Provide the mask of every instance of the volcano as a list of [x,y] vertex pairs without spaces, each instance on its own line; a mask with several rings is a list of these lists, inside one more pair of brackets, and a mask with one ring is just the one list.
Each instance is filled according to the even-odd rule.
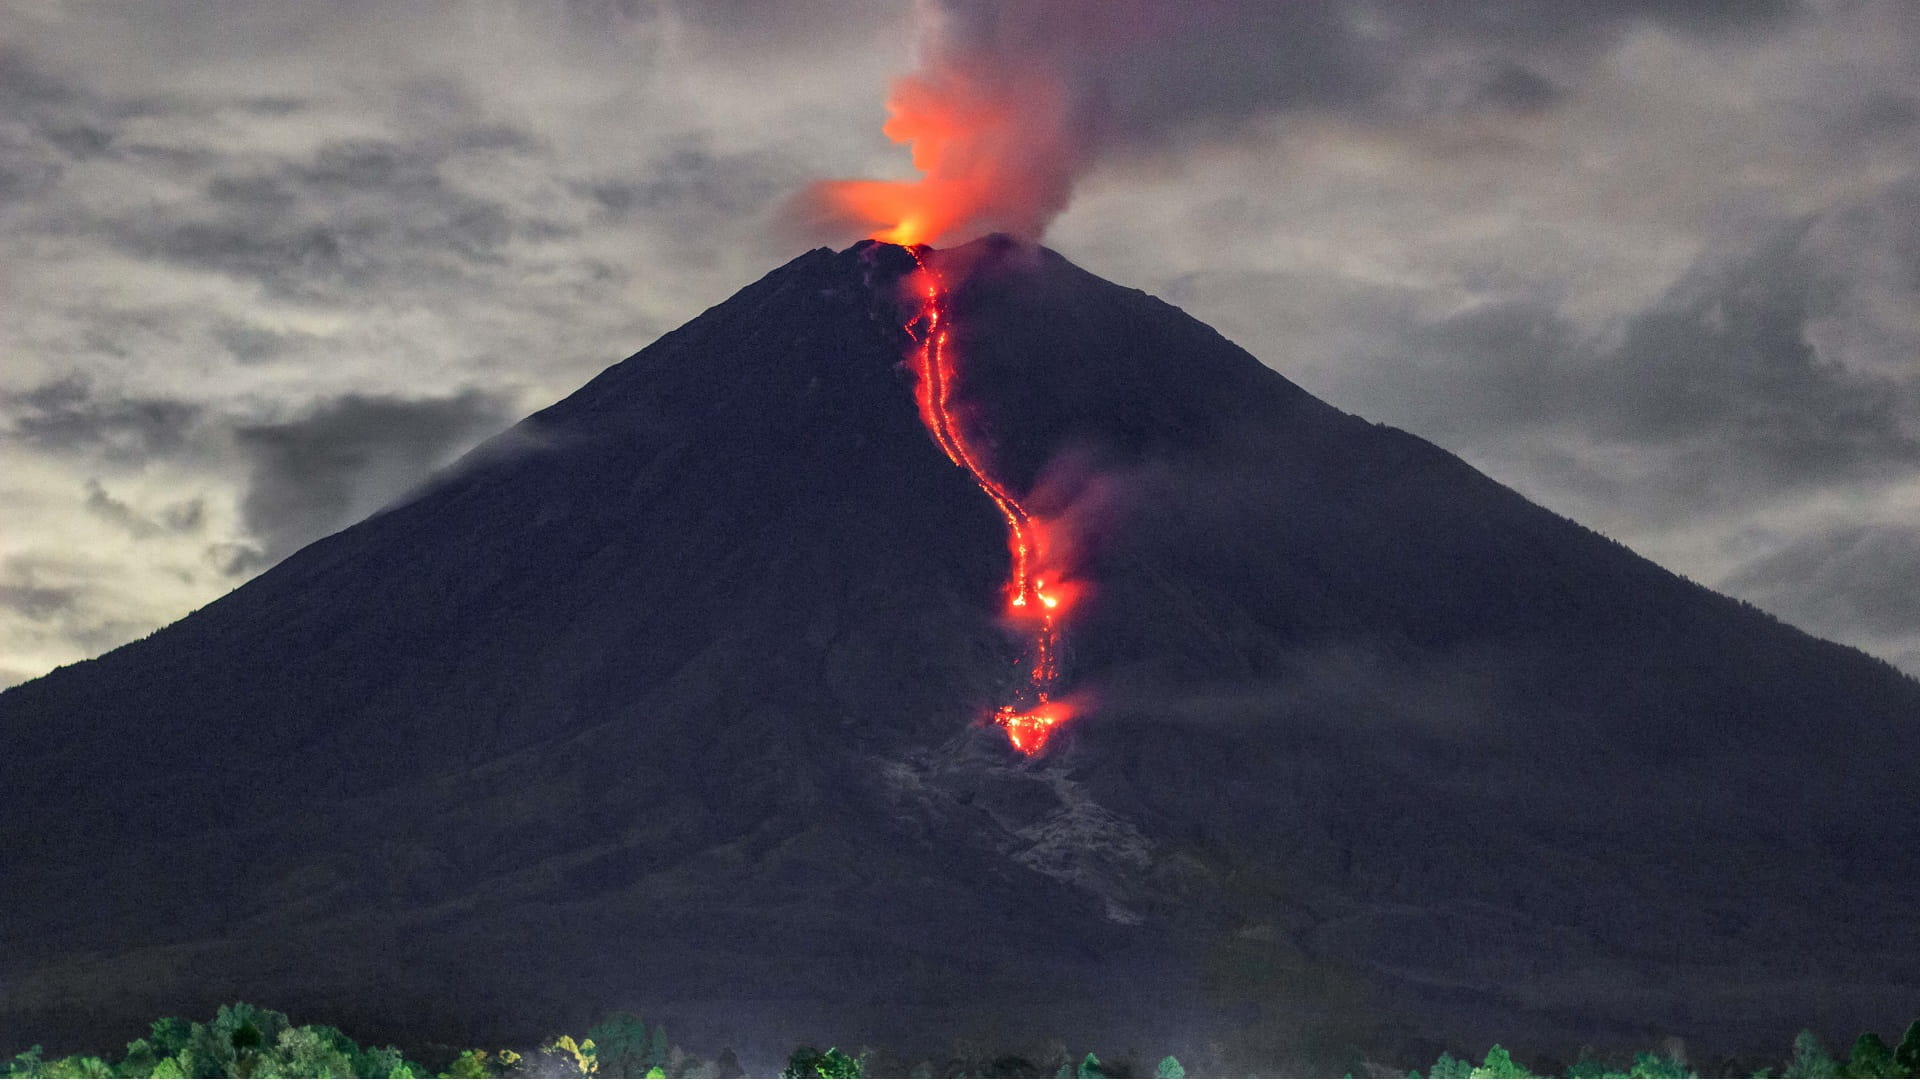
[[[151,1018],[246,999],[373,1037],[487,1045],[580,1029],[614,1007],[661,1019],[689,1046],[732,1046],[765,1064],[803,1040],[940,1053],[955,1039],[998,1051],[1057,1039],[1224,1069],[1342,1066],[1357,1048],[1417,1055],[1504,1042],[1524,1058],[1685,1037],[1697,1047],[1777,1056],[1798,1028],[1899,1030],[1920,996],[1920,683],[1676,576],[1499,485],[1432,444],[1326,405],[1173,306],[1090,275],[1047,250],[993,238],[938,252],[869,243],[804,254],[484,445],[407,500],[302,550],[250,583],[150,637],[0,694],[4,949],[0,949],[0,1048],[134,1038]],[[922,422],[910,280],[920,260],[942,274],[955,423],[997,485],[1072,531],[1082,597],[1059,628],[1054,687],[1076,712],[1030,757],[991,718],[1028,689],[1031,656],[1007,619],[1008,519]]]

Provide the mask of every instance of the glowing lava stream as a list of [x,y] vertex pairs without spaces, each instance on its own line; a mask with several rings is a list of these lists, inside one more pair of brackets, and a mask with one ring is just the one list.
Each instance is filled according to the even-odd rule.
[[965,470],[994,503],[1007,525],[1012,568],[1006,591],[1009,619],[1028,636],[1031,659],[1030,682],[1025,705],[1005,704],[995,712],[994,723],[1006,729],[1011,745],[1029,756],[1039,753],[1054,730],[1072,713],[1067,703],[1050,698],[1059,674],[1059,620],[1064,596],[1036,575],[1035,569],[1041,550],[1042,527],[1010,492],[984,469],[949,411],[953,372],[945,305],[947,287],[924,259],[925,247],[908,247],[919,268],[910,280],[920,300],[918,311],[906,328],[916,343],[911,360],[917,377],[915,393],[923,423],[951,462]]

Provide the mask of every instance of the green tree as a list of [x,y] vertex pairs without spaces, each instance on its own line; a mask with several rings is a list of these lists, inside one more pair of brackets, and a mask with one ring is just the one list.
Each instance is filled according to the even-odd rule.
[[669,1063],[671,1050],[669,1040],[663,1025],[655,1025],[646,1045],[645,1065],[650,1069],[657,1068],[664,1069]]
[[823,1053],[809,1046],[800,1046],[790,1055],[787,1065],[780,1075],[784,1078],[803,1078],[809,1080],[816,1078],[831,1078],[835,1080],[842,1078],[855,1078],[861,1076],[861,1069],[858,1061],[836,1048],[830,1048]]
[[166,1017],[152,1022],[148,1039],[159,1054],[168,1057],[176,1056],[189,1045],[192,1035],[193,1024],[179,1017]]
[[1454,1057],[1450,1052],[1443,1051],[1432,1067],[1429,1074],[1433,1080],[1465,1080],[1473,1073],[1473,1066],[1469,1061]]
[[1695,1072],[1687,1068],[1685,1064],[1677,1058],[1650,1051],[1644,1051],[1637,1054],[1627,1076],[1633,1080],[1685,1080],[1698,1076]]
[[1156,1080],[1184,1080],[1186,1073],[1183,1067],[1174,1055],[1168,1055],[1159,1062],[1155,1074]]
[[1474,1080],[1518,1080],[1532,1076],[1522,1065],[1513,1061],[1508,1051],[1496,1043],[1488,1052],[1482,1065],[1472,1070],[1469,1075]]
[[148,1038],[138,1038],[129,1042],[124,1056],[115,1071],[117,1076],[143,1078],[151,1076],[162,1057]]
[[1793,1056],[1782,1075],[1790,1080],[1802,1078],[1828,1078],[1841,1076],[1839,1063],[1810,1030],[1802,1030],[1795,1038],[1793,1046]]
[[1902,1076],[1895,1059],[1895,1052],[1874,1031],[1860,1034],[1854,1043],[1848,1061],[1844,1067],[1844,1076],[1871,1080]]
[[815,1067],[821,1056],[820,1052],[812,1046],[803,1045],[798,1047],[791,1053],[787,1062],[780,1075],[783,1080],[811,1080],[819,1075]]
[[1611,1069],[1603,1062],[1591,1056],[1591,1052],[1583,1051],[1582,1055],[1568,1070],[1568,1077],[1574,1080],[1599,1080],[1611,1077],[1621,1077],[1625,1075]]
[[816,1065],[818,1075],[829,1080],[852,1080],[861,1076],[863,1071],[858,1061],[836,1048],[830,1047]]
[[30,1077],[35,1075],[42,1066],[43,1047],[37,1043],[25,1051],[18,1053],[8,1064],[6,1075],[10,1077]]
[[102,1080],[115,1076],[112,1068],[103,1060],[97,1057],[85,1055],[73,1055],[44,1064],[38,1076],[52,1078],[79,1078],[83,1080]]
[[610,1014],[588,1032],[588,1038],[595,1043],[602,1071],[611,1076],[642,1076],[653,1062],[648,1061],[648,1030],[643,1020],[635,1013],[622,1011]]
[[488,1055],[486,1051],[478,1049],[468,1049],[460,1053],[449,1065],[447,1070],[440,1074],[441,1080],[485,1080],[489,1075],[486,1064]]
[[577,1042],[569,1035],[561,1035],[551,1044],[544,1048],[548,1054],[556,1056],[571,1063],[582,1077],[591,1077],[598,1073],[597,1047],[591,1037]]
[[359,1046],[335,1029],[321,1024],[282,1030],[275,1043],[270,1072],[282,1077],[326,1077],[383,1075],[356,1070],[354,1059]]
[[175,1056],[178,1069],[187,1076],[217,1076],[250,1077],[255,1075],[263,1055],[269,1056],[281,1033],[290,1026],[286,1015],[242,1002],[220,1006],[212,1024],[189,1024],[183,1046]]
[[1901,1041],[1894,1051],[1895,1065],[1901,1075],[1909,1077],[1920,1077],[1920,1019],[1915,1019],[1907,1028]]
[[177,1017],[165,1017],[152,1022],[149,1027],[149,1036],[128,1043],[128,1053],[119,1070],[122,1076],[176,1078],[186,1075],[178,1057],[191,1041],[194,1024]]
[[412,1080],[422,1071],[406,1059],[400,1050],[392,1046],[357,1049],[352,1055],[352,1076],[366,1078],[384,1078],[388,1080]]

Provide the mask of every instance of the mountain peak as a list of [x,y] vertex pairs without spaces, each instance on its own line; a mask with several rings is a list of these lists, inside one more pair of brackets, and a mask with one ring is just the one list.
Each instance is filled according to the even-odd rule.
[[[1178,309],[1002,236],[920,253],[873,242],[803,254],[535,415],[414,500],[310,546],[216,603],[140,642],[0,694],[11,751],[0,772],[18,810],[0,823],[15,928],[0,980],[37,989],[0,1003],[0,1044],[143,1020],[231,993],[392,1034],[464,1042],[548,1033],[595,1009],[634,1008],[697,1040],[780,1053],[805,1033],[901,1046],[945,1035],[1216,1048],[1215,1070],[1269,1067],[1293,1046],[1506,1039],[1575,1049],[1671,1030],[1729,1050],[1774,1045],[1815,1012],[1855,1027],[1890,1024],[1875,1002],[1911,1003],[1920,938],[1919,687],[1853,651],[1818,641],[1680,579],[1503,488],[1439,448],[1323,404]],[[1068,529],[1085,598],[1062,629],[1062,687],[1087,707],[1036,759],[1016,754],[987,722],[1029,676],[1005,610],[1007,527],[988,492],[930,433],[916,404],[916,310],[899,285],[924,261],[944,278],[952,418],[998,485]]]

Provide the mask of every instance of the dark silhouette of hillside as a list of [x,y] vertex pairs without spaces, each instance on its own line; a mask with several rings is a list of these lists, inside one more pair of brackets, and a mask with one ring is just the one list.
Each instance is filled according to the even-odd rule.
[[895,285],[912,260],[880,244],[804,254],[480,449],[409,501],[308,547],[240,589],[149,638],[2,693],[0,1047],[93,1034],[240,998],[327,1017],[375,1039],[533,1039],[625,1006],[660,1018],[693,1041],[773,1057],[797,1042],[915,1046],[956,1036],[1007,1047],[1049,1038],[1174,1054],[1198,1068],[1338,1061],[1351,1045],[1422,1055],[1501,1042],[1534,1054],[1679,1036],[1727,1051],[1770,1051],[1805,1023],[1847,1032],[1903,1024],[1920,992],[1920,683],[1685,581],[1516,495],[1427,442],[1326,406],[1176,308],[1087,274],[1054,254],[991,238],[935,257],[951,273],[962,399],[999,475],[1045,504],[1082,485],[1091,595],[1068,625],[1069,682],[1093,704],[1032,762],[979,722],[1017,680],[1017,646],[994,620],[1008,556],[997,513],[919,425]]

